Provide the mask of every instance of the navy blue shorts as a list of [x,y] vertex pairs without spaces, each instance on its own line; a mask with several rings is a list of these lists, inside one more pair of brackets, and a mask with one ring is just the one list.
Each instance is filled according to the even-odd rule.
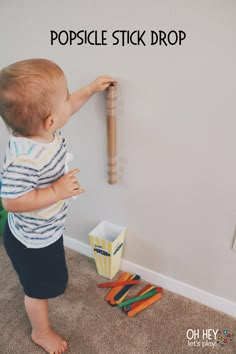
[[66,264],[64,247],[63,242],[63,235],[54,243],[46,247],[34,249],[35,248],[28,248],[16,239],[10,230],[8,223],[6,223],[4,234],[4,246],[9,257],[23,287],[25,294],[30,297],[40,299],[49,299],[60,295],[64,293],[68,282],[68,273]]

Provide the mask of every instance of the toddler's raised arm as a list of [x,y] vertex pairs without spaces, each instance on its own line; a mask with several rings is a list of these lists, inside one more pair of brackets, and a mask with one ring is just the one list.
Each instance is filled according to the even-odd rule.
[[87,101],[94,93],[100,92],[106,89],[112,82],[118,81],[114,79],[109,76],[100,76],[95,80],[88,85],[78,90],[71,94],[70,93],[69,102],[71,106],[71,115],[78,111]]

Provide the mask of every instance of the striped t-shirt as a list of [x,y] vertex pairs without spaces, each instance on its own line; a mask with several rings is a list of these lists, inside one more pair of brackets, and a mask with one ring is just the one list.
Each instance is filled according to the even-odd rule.
[[[65,167],[67,155],[66,143],[65,139],[61,137],[60,133],[55,133],[53,142],[47,143],[43,143],[27,138],[12,136],[9,141],[1,175],[1,187],[0,196],[3,198],[9,198],[13,199],[21,196],[35,189],[49,187],[52,183],[65,174]],[[21,213],[16,213],[8,212],[8,218],[9,226],[14,236],[28,248],[40,248],[48,246],[58,240],[63,233],[67,208],[67,203],[64,199],[48,207],[34,211]]]

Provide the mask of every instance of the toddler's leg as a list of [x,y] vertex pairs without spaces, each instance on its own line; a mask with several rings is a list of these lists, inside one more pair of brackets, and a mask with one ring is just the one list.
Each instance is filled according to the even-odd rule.
[[59,354],[64,353],[67,348],[67,344],[58,334],[54,332],[50,326],[49,322],[48,313],[48,299],[42,299],[44,300],[39,299],[31,298],[25,295],[25,307],[31,323],[32,325],[32,332],[31,337],[34,342],[43,348],[46,352],[51,353]]

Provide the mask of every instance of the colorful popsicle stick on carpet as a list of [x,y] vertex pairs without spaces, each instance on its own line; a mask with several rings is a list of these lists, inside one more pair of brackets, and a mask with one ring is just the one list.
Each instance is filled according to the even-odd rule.
[[[106,296],[105,299],[107,301],[111,301],[118,292],[119,294],[119,291],[124,287],[122,286],[117,286],[119,287],[115,287],[111,290],[109,292]],[[131,275],[130,273],[126,272],[124,272],[118,280],[119,281],[125,281],[129,279]]]
[[[140,300],[129,305],[124,307],[124,311],[127,312],[145,302],[145,299],[141,300]],[[151,291],[156,290],[156,293],[160,293],[162,292],[162,288],[158,287],[152,286],[149,290],[144,292],[145,293],[140,295],[149,294]]]
[[125,301],[125,299],[128,294],[131,287],[135,285],[140,283],[140,276],[131,274],[127,272],[124,272],[117,281],[109,282],[98,284],[98,288],[104,288],[113,287],[108,293],[104,299],[114,306],[116,305],[120,308],[123,308],[124,312],[130,317],[134,316],[157,301],[162,298],[162,287],[159,287],[152,284],[148,284],[136,294],[136,296],[132,298]]
[[[140,296],[146,293],[151,290],[155,289],[155,285],[149,284],[148,284],[136,294],[136,297]],[[126,313],[127,312],[131,309],[131,305],[128,305],[128,306],[123,307],[123,309]],[[133,304],[132,304],[133,307],[135,305]]]
[[112,287],[121,286],[130,285],[139,284],[140,280],[132,280],[128,281],[120,281],[114,282],[102,283],[98,284],[98,288],[103,288]]
[[[127,296],[130,289],[133,285],[127,285],[123,287],[119,292],[119,293],[114,296],[114,300],[116,304],[117,304],[121,303],[126,296]],[[139,280],[140,278],[140,276],[138,275],[133,275],[132,279],[128,279],[131,280]]]
[[157,301],[162,298],[162,293],[157,293],[157,294],[147,299],[141,304],[133,309],[127,312],[127,315],[130,317],[132,317],[143,310],[151,305]]
[[138,301],[146,299],[152,297],[152,296],[157,294],[157,290],[156,289],[152,289],[154,290],[147,292],[147,293],[142,295],[138,297],[132,298],[123,302],[119,304],[118,303],[118,307],[122,308],[123,307],[134,303]]

